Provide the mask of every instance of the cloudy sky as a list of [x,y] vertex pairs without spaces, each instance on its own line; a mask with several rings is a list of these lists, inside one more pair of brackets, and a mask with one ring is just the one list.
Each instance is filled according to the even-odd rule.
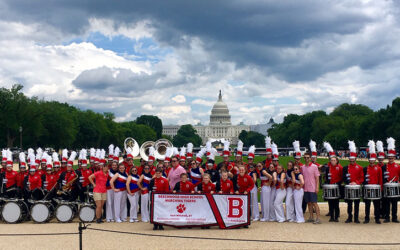
[[310,1],[212,0],[190,1],[186,0],[152,1],[67,0],[63,1],[1,0],[0,5],[0,86],[9,87],[15,83],[23,84],[26,95],[67,102],[82,109],[114,112],[118,121],[132,120],[142,114],[153,114],[162,118],[164,124],[208,123],[210,109],[217,99],[219,89],[223,90],[223,98],[230,108],[233,123],[255,124],[266,121],[271,116],[280,121],[289,113],[302,113],[319,109],[329,112],[336,106],[344,102],[365,104],[376,110],[390,104],[392,99],[400,95],[400,5],[393,1]]

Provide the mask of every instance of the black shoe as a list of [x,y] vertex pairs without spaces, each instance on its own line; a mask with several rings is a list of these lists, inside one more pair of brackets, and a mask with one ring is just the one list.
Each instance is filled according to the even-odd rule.
[[377,224],[381,224],[380,220],[375,220],[376,225]]
[[101,219],[97,219],[96,222],[97,223],[99,224],[102,223]]
[[382,222],[387,223],[391,222],[390,221],[389,219],[386,219]]
[[248,225],[247,225],[245,226],[244,227],[244,228],[248,228]]
[[359,224],[361,222],[357,219],[353,221],[355,222],[353,223],[355,223]]
[[336,218],[335,217],[334,222],[339,222],[339,220],[340,219]]
[[363,224],[368,224],[369,223],[369,219],[367,220],[368,219],[364,220]]
[[349,218],[344,222],[347,223],[351,223],[353,221],[351,220],[353,219]]
[[329,220],[329,222],[334,222],[334,219],[331,217]]
[[155,225],[153,225],[153,230],[158,230],[158,225],[153,224]]
[[329,211],[325,216],[330,216],[330,215]]
[[159,225],[158,229],[160,230],[164,230],[164,229],[163,225]]
[[400,223],[400,221],[396,219],[393,219],[392,222],[395,223]]

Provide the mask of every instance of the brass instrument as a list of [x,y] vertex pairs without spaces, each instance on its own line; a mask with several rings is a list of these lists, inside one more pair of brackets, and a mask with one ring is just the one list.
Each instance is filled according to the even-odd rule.
[[72,186],[79,177],[75,172],[76,176],[76,177],[67,183],[63,186],[61,187],[62,191],[60,190],[57,191],[57,195],[65,194],[70,191]]
[[132,153],[133,157],[137,157],[139,154],[140,148],[139,150],[139,145],[136,140],[130,137],[129,137],[124,140],[124,145],[125,153],[127,152],[127,148],[130,148]]
[[154,145],[155,151],[154,155],[157,160],[164,160],[166,155],[165,156],[167,147],[173,147],[173,145],[169,140],[165,139],[160,139],[155,142],[151,141],[147,141],[142,144],[140,148],[140,157],[146,161],[148,160],[149,152],[149,148]]

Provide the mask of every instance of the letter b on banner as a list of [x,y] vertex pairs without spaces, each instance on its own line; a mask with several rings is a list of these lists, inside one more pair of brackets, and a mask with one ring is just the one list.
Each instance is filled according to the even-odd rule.
[[243,206],[244,202],[243,202],[242,198],[232,197],[228,197],[228,218],[238,218],[242,217],[243,213]]

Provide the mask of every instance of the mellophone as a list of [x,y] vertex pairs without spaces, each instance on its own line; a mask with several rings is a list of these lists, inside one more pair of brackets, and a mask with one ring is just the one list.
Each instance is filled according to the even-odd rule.
[[[382,193],[382,189],[380,185],[376,185],[370,184],[362,186],[360,185],[344,185],[344,200],[359,200],[362,198],[366,200],[378,200],[382,198],[382,197],[387,198],[400,198],[400,183],[385,183],[383,186],[383,196]],[[323,196],[325,200],[336,199],[340,199],[340,190],[338,184],[323,184]]]
[[[19,223],[30,219],[37,223],[44,223],[48,222],[55,217],[58,222],[66,223],[71,221],[78,215],[81,222],[92,222],[95,218],[95,205],[91,202],[83,202],[67,201],[54,198],[50,200],[39,200],[29,199],[26,203],[24,199],[14,198],[0,198],[0,215],[4,222],[9,223]],[[89,197],[93,195],[89,193]]]

